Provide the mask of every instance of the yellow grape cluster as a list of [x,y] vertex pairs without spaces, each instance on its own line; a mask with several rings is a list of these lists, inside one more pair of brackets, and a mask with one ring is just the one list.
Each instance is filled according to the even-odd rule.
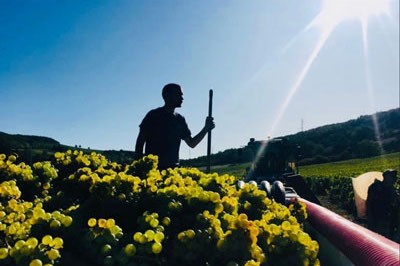
[[88,221],[88,225],[93,233],[95,238],[107,232],[113,236],[113,237],[118,239],[122,237],[123,233],[121,227],[118,226],[113,218],[106,219],[102,218],[97,219],[95,218],[90,218]]
[[[246,184],[240,189],[236,186],[237,178],[228,175],[206,174],[195,168],[181,168],[158,170],[158,157],[150,155],[124,166],[108,160],[102,154],[70,151],[55,153],[53,162],[35,162],[32,167],[22,163],[16,164],[17,157],[0,155],[0,234],[4,234],[6,241],[0,241],[0,264],[9,265],[26,263],[34,265],[63,263],[64,256],[61,248],[65,246],[79,265],[79,257],[94,264],[107,265],[206,265],[273,265],[277,263],[289,265],[319,265],[318,254],[319,245],[304,231],[303,224],[307,217],[305,205],[296,201],[287,207],[267,197],[266,193],[252,184]],[[32,180],[36,180],[35,186],[36,200],[27,200],[24,195],[30,191],[24,187]],[[54,233],[58,234],[54,239],[65,241],[70,245],[56,245],[48,238]],[[24,252],[33,248],[33,239],[41,239],[32,253]],[[33,177],[25,180],[25,175]]]
[[[14,198],[9,200],[4,204],[0,202],[0,232],[3,233],[6,240],[16,240],[28,238],[33,225],[43,223],[48,224],[50,228],[55,229],[59,228],[62,226],[67,227],[72,224],[72,217],[61,213],[58,210],[51,213],[47,212],[43,209],[43,205],[38,199],[34,202],[26,201],[22,201]],[[0,186],[0,190],[4,183],[4,181]]]
[[8,156],[8,157],[3,154],[0,154],[0,175],[3,179],[0,181],[7,180],[15,183],[20,191],[24,191],[25,196],[30,199],[36,198],[40,192],[41,196],[46,196],[45,200],[49,200],[51,198],[48,195],[53,179],[58,177],[57,171],[49,161],[33,163],[32,167],[28,165],[23,162],[17,163],[17,156],[13,155]]
[[3,181],[0,185],[0,195],[1,199],[9,199],[13,198],[15,199],[19,199],[21,195],[21,190],[20,192],[18,185],[17,187],[16,182],[15,180],[12,180],[8,181]]
[[136,252],[136,247],[132,244],[127,244],[123,246],[118,243],[124,235],[122,228],[116,224],[116,221],[112,218],[104,219],[106,218],[92,218],[88,218],[87,225],[89,228],[85,235],[84,243],[85,255],[93,258],[96,263],[105,265],[112,264],[125,265],[130,257],[132,257]]
[[41,172],[41,174],[49,179],[57,178],[58,175],[56,170],[49,161],[44,161],[46,162],[37,162],[33,164],[33,168],[36,170]]
[[60,253],[60,249],[62,249],[64,243],[62,238],[58,237],[54,237],[50,235],[44,235],[40,242],[36,237],[31,237],[26,240],[18,240],[13,247],[9,248],[9,256],[13,258],[17,264],[23,264],[27,262],[31,265],[42,265],[44,261],[47,265],[53,265],[61,257]]
[[[102,155],[94,152],[92,152],[89,154],[85,154],[81,151],[75,150],[73,151],[69,150],[64,153],[65,152],[56,152],[54,155],[57,163],[62,165],[67,166],[71,164],[75,164],[82,167],[86,166],[87,167],[89,166],[95,168],[104,167],[108,165],[109,165],[109,163],[105,156]],[[114,167],[118,165],[117,163],[111,163]]]
[[160,223],[159,217],[160,218],[158,213],[150,213],[146,211],[139,219],[139,227],[142,228],[142,231],[138,231],[133,234],[133,239],[135,243],[139,246],[139,252],[141,247],[143,253],[144,252],[158,254],[162,251],[163,245],[162,247],[162,242],[165,238],[164,231],[164,226],[168,226],[170,221],[169,217],[164,217]]
[[[58,211],[50,212],[45,210],[44,203],[52,198],[45,193],[40,193],[32,200],[28,200],[24,199],[24,189],[38,188],[38,191],[43,192],[48,190],[52,179],[57,178],[57,170],[52,166],[50,162],[43,162],[35,163],[32,167],[23,163],[16,164],[17,156],[11,155],[7,157],[1,153],[0,158],[0,260],[0,265],[41,265],[46,263],[50,265],[57,262],[61,256],[59,251],[63,246],[63,239],[60,237],[56,237],[50,241],[40,242],[41,234],[32,234],[32,229],[43,227],[54,232],[61,227],[69,227],[72,223],[72,217]],[[42,184],[43,179],[48,182]],[[20,188],[24,188],[21,192]]]
[[5,154],[0,154],[0,174],[4,177],[21,179],[24,181],[34,180],[33,172],[30,166],[26,164],[23,162],[16,164],[14,163],[17,161],[17,157],[15,155],[11,155],[7,157]]
[[50,220],[57,221],[52,217],[55,216],[62,220],[64,226],[69,226],[71,223],[70,217],[55,213],[54,215],[44,211],[40,202],[35,205],[30,202],[26,202],[18,203],[15,199],[11,199],[6,207],[0,211],[1,215],[0,221],[0,234],[3,234],[4,240],[0,249],[0,262],[11,265],[15,264],[22,265],[29,263],[29,265],[41,265],[43,261],[50,265],[55,264],[61,256],[59,250],[63,248],[63,240],[60,236],[54,238],[50,235],[44,235],[40,243],[36,237],[30,236],[32,227],[43,222],[48,223]]

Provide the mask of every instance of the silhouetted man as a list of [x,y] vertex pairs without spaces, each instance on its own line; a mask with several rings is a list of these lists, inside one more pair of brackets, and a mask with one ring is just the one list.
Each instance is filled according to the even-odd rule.
[[369,186],[368,191],[367,201],[366,203],[368,228],[389,238],[394,238],[394,229],[398,226],[399,220],[398,221],[399,213],[399,196],[394,186],[397,179],[397,170],[386,170],[383,174],[383,181],[375,180],[375,182]]
[[179,150],[181,140],[185,141],[189,147],[194,148],[202,140],[209,130],[213,129],[215,125],[212,117],[207,117],[204,127],[196,136],[192,137],[189,129],[184,117],[175,111],[175,108],[181,107],[183,100],[183,93],[179,85],[171,83],[164,86],[162,93],[165,104],[161,107],[152,110],[147,113],[140,125],[140,130],[136,141],[135,154],[137,159],[143,155],[143,148],[145,145],[145,155],[152,154],[159,156],[159,169],[173,168],[179,165]]

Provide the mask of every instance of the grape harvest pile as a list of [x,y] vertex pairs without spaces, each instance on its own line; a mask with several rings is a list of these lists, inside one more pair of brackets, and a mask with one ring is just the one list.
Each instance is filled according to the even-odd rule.
[[64,152],[55,152],[53,161],[37,162],[31,165],[18,161],[15,155],[0,155],[0,265],[47,265],[201,265],[319,265],[318,253],[319,245],[303,229],[307,215],[304,203],[295,201],[287,207],[267,197],[266,193],[250,183],[239,189],[236,178],[228,175],[206,174],[195,168],[178,168],[159,171],[157,167],[158,157],[150,155],[125,166],[108,160],[104,156],[94,152],[87,154],[77,150]]

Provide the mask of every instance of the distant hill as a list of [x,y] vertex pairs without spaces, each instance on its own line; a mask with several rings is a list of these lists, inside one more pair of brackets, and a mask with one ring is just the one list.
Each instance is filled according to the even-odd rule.
[[[287,145],[300,165],[304,165],[376,156],[380,154],[382,148],[384,153],[400,152],[400,108],[376,113],[374,119],[372,115],[367,115],[342,123],[327,125],[290,135],[279,137],[287,140]],[[133,162],[135,152],[122,150],[94,150],[82,148],[78,146],[73,147],[65,145],[51,138],[39,136],[32,136],[0,132],[0,153],[6,154],[17,153],[21,161],[32,162],[47,160],[51,160],[54,152],[59,151],[65,151],[69,149],[79,149],[86,152],[95,151],[104,155],[109,159],[120,163]],[[211,155],[211,165],[233,164],[253,161],[258,150],[264,140],[255,140],[250,138],[245,147],[228,149]],[[193,159],[181,160],[182,166],[206,166],[206,155]],[[377,129],[373,122],[375,118],[378,123]],[[379,139],[375,136],[379,128]]]
[[58,150],[62,150],[62,145],[57,141],[53,139],[47,137],[37,136],[21,135],[19,134],[13,135],[1,132],[0,133],[0,153],[9,154],[14,153],[18,154],[18,157],[26,162],[38,161],[41,161],[42,159],[47,160],[50,153]]
[[[385,153],[391,153],[400,151],[400,108],[396,108],[385,112],[379,112],[374,115],[367,115],[341,123],[327,125],[290,135],[278,137],[286,140],[287,146],[291,153],[291,157],[295,157],[299,165],[304,165],[330,162],[358,158],[364,158],[380,155],[382,150]],[[255,157],[261,145],[266,140],[255,140],[251,138],[248,144],[241,148],[232,148],[212,155],[210,160],[212,165],[220,165],[251,162]],[[206,165],[206,156],[181,161],[182,165],[198,166],[202,166]],[[374,120],[378,121],[378,127],[375,127]],[[376,137],[379,131],[379,138]]]
[[23,148],[29,146],[32,148],[50,148],[54,146],[60,145],[61,144],[57,141],[51,138],[39,136],[20,135],[20,134],[13,135],[1,132],[0,133],[0,146],[3,151],[3,149],[12,148]]
[[81,150],[87,153],[93,151],[103,154],[109,159],[121,163],[126,163],[134,161],[134,152],[132,151],[118,150],[120,151],[112,150],[92,150],[89,148],[83,148],[79,145],[73,146],[64,145],[57,141],[51,138],[40,136],[34,136],[15,134],[8,134],[0,131],[0,154],[3,153],[8,155],[13,153],[18,155],[19,160],[30,163],[40,161],[52,160],[54,152],[61,151],[65,151],[69,149],[73,150],[74,149]]

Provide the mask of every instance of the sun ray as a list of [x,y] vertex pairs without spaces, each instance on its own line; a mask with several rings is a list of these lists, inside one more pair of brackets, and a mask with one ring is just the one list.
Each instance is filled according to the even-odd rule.
[[375,135],[377,141],[379,146],[380,154],[384,153],[383,145],[382,143],[380,130],[379,123],[377,116],[375,112],[376,112],[373,83],[371,77],[371,70],[368,49],[368,24],[366,20],[362,20],[364,21],[361,21],[362,30],[363,48],[365,64],[364,63],[365,69],[365,76],[367,88],[368,96],[370,104],[372,111],[372,119]]
[[[325,43],[332,31],[332,29],[327,29],[322,33],[310,55],[307,60],[305,65],[298,76],[294,83],[290,89],[289,92],[281,106],[277,115],[274,120],[269,133],[268,132],[268,136],[273,136],[276,128],[281,120],[281,119],[289,105],[293,97],[301,85],[305,78],[309,70]],[[268,141],[261,146],[257,155],[256,156],[255,161],[258,161],[260,156],[268,143]]]
[[[367,89],[370,101],[371,107],[375,110],[373,87],[368,52],[367,29],[368,31],[368,19],[372,16],[379,16],[383,14],[390,17],[391,0],[322,0],[321,9],[319,13],[299,34],[313,28],[320,28],[320,35],[315,46],[298,76],[290,89],[275,118],[267,136],[273,136],[275,130],[282,118],[292,99],[300,87],[315,60],[331,34],[338,25],[347,20],[357,20],[361,23],[365,65],[365,70]],[[380,147],[381,153],[383,152],[382,144],[380,136],[379,124],[376,115],[373,115],[373,122],[375,134]],[[254,161],[256,163],[260,158],[264,149],[268,146],[268,141],[261,146]],[[292,46],[297,35],[285,46],[284,51]]]

